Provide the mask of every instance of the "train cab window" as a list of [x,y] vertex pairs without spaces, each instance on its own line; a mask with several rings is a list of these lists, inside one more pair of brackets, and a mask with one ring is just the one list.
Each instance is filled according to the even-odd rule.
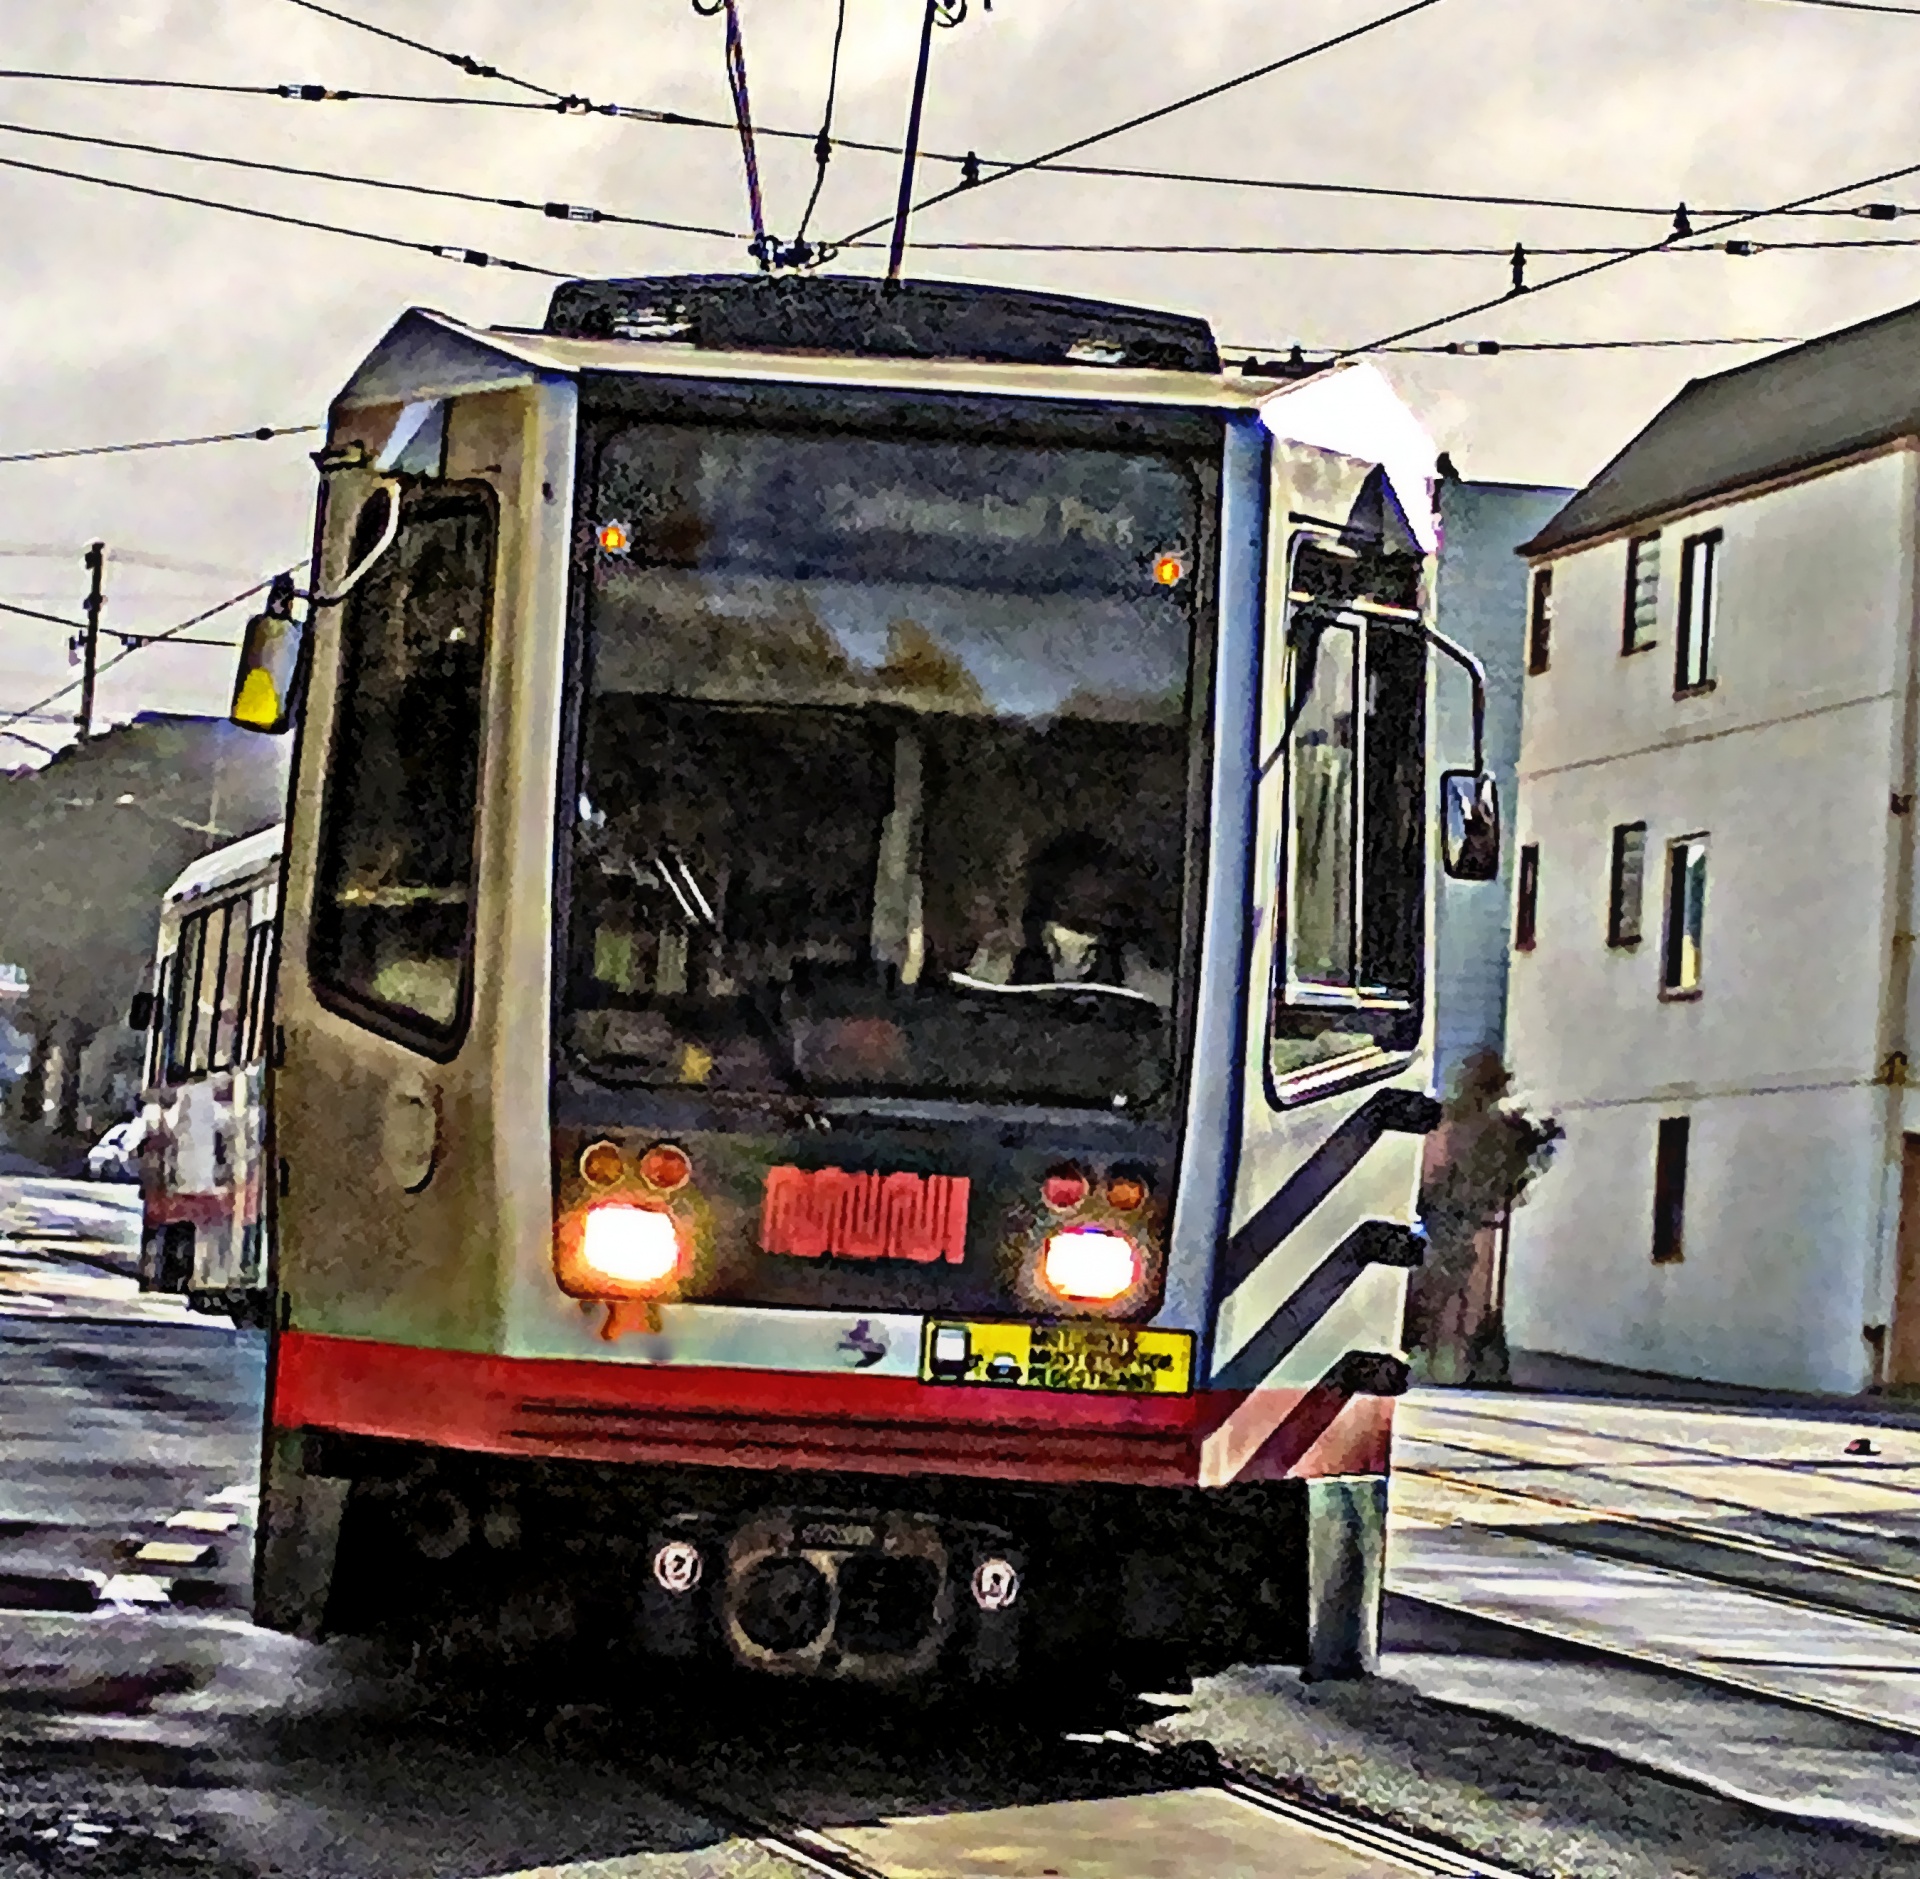
[[1304,538],[1293,549],[1284,667],[1282,883],[1269,1064],[1283,1097],[1290,1081],[1364,1066],[1364,1059],[1413,1049],[1420,1027],[1425,857],[1425,643],[1419,636],[1418,558],[1356,552],[1346,545]]
[[631,533],[631,548],[593,564],[577,817],[572,848],[562,1044],[595,1079],[729,1089],[917,1095],[1141,1110],[1170,1090],[1187,844],[1189,681],[1205,485],[1201,463],[1178,451],[635,423],[615,429],[599,451],[595,501]]
[[[397,539],[356,590],[344,609],[340,677],[332,727],[309,965],[319,997],[358,1021],[438,1053],[458,1041],[468,1000],[474,857],[482,728],[482,675],[496,530],[492,493],[479,485],[455,485],[407,496]],[[361,521],[351,555],[356,561],[374,547],[385,518],[376,500]]]

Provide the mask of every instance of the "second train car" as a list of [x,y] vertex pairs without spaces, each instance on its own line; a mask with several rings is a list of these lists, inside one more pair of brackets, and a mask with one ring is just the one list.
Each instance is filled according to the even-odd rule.
[[565,284],[540,330],[480,329],[419,309],[399,319],[330,409],[310,594],[281,590],[248,633],[234,717],[267,732],[297,727],[273,1050],[275,1297],[256,1616],[285,1630],[357,1630],[448,1613],[782,1674],[889,1683],[1055,1663],[1155,1681],[1247,1654],[1363,1673],[1374,1656],[1398,1340],[1430,1094],[1434,870],[1488,874],[1498,814],[1478,761],[1442,777],[1431,741],[1431,453],[1367,366],[1306,381],[1226,371],[1201,320],[990,287],[694,277]]

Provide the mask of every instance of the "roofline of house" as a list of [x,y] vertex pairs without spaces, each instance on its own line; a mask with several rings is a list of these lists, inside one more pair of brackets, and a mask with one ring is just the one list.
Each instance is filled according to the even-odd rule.
[[1659,529],[1698,513],[1762,496],[1898,452],[1920,450],[1920,433],[1908,428],[1841,451],[1811,458],[1761,478],[1718,485],[1660,507],[1651,507],[1589,533],[1563,539],[1540,551],[1535,545],[1547,531],[1513,550],[1531,566],[1540,566],[1578,552]]

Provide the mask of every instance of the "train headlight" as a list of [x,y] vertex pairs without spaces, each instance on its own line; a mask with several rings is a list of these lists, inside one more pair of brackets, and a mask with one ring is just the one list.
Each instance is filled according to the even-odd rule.
[[607,1280],[629,1291],[666,1286],[678,1273],[682,1257],[681,1238],[673,1218],[661,1209],[617,1201],[603,1201],[588,1207],[581,1230],[580,1262],[588,1276]]
[[1044,1244],[1039,1265],[1039,1279],[1049,1290],[1066,1300],[1105,1304],[1121,1298],[1136,1287],[1141,1277],[1141,1257],[1133,1242],[1120,1233],[1092,1228],[1077,1228],[1052,1233]]

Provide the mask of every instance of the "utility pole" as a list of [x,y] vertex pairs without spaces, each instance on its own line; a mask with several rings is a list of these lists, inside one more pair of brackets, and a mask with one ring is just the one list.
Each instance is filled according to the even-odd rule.
[[94,706],[100,621],[103,604],[104,543],[96,541],[87,550],[85,562],[90,578],[85,607],[86,624],[82,641],[83,659],[80,700],[77,718],[79,740],[83,742],[90,738]]

